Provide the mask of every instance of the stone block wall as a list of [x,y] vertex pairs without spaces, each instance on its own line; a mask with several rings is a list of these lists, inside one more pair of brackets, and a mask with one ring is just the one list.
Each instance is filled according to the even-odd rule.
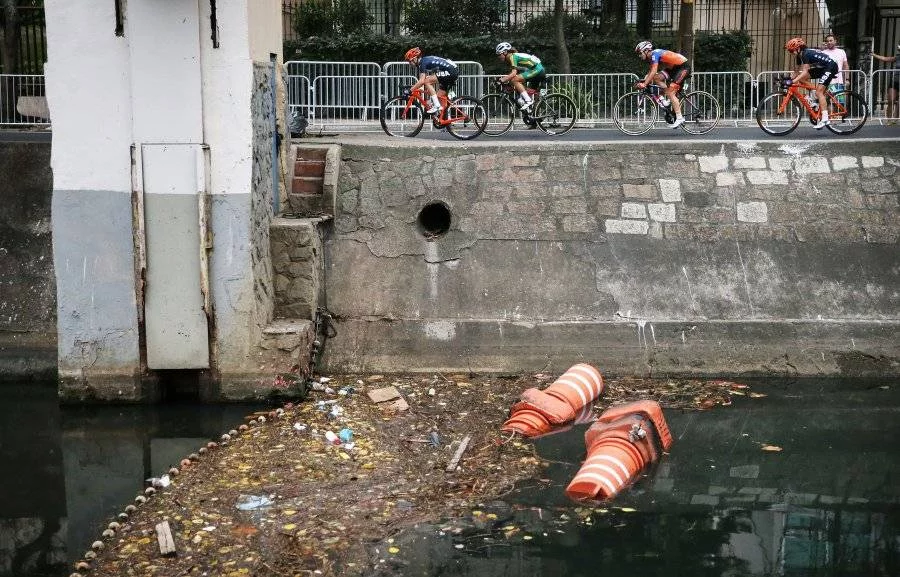
[[322,245],[320,229],[321,219],[300,219],[276,218],[270,231],[272,246],[272,259],[275,276],[275,306],[274,315],[276,319],[302,319],[313,320],[317,308],[322,282]]
[[[874,359],[863,371],[900,371],[896,341],[900,307],[898,173],[900,144],[832,139],[814,143],[793,142],[589,144],[567,143],[509,146],[441,144],[427,148],[344,144],[334,227],[325,244],[327,306],[344,325],[343,335],[331,341],[326,359],[333,370],[473,369],[522,370],[585,360],[587,354],[615,372],[736,373],[775,371],[846,375],[848,354]],[[431,236],[422,222],[423,208],[443,205],[450,216],[446,232]]]

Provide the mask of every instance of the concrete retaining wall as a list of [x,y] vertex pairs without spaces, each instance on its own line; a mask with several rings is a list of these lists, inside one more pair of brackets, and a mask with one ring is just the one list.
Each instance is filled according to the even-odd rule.
[[[339,320],[337,337],[329,341],[325,362],[334,371],[472,370],[483,371],[563,370],[573,362],[588,361],[613,374],[710,374],[793,373],[811,375],[900,374],[900,272],[899,144],[831,139],[815,143],[697,143],[516,145],[516,149],[482,144],[391,148],[344,144],[336,222],[325,243],[327,306]],[[430,204],[448,209],[448,232],[433,237],[435,222],[420,212]]]
[[1,143],[0,148],[0,205],[0,380],[53,379],[56,373],[56,294],[51,239],[51,201],[52,179],[50,169],[50,143]]

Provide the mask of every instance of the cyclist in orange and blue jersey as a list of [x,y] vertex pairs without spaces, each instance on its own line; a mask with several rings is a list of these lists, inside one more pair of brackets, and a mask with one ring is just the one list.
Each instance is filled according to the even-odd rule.
[[519,52],[508,42],[501,42],[495,48],[495,52],[501,60],[513,67],[509,73],[498,78],[502,82],[511,82],[518,94],[518,102],[523,111],[528,112],[533,104],[533,100],[528,93],[526,87],[539,90],[542,86],[546,78],[546,72],[543,65],[538,57],[530,54]]
[[675,114],[675,121],[670,127],[674,129],[682,125],[685,121],[683,117],[680,102],[676,95],[683,84],[691,74],[690,66],[686,57],[676,52],[659,48],[655,49],[650,41],[643,41],[638,43],[635,49],[641,59],[650,62],[650,68],[645,78],[637,83],[638,87],[642,89],[652,82],[664,90],[666,96],[671,103],[672,109]]
[[823,52],[816,50],[807,47],[804,39],[798,37],[787,40],[784,47],[790,53],[796,55],[796,65],[795,72],[788,83],[804,81],[808,79],[819,79],[820,83],[816,85],[815,91],[817,96],[821,116],[814,128],[820,130],[830,123],[828,115],[825,91],[830,82],[838,75],[839,69],[838,63]]
[[[438,93],[444,96],[452,89],[459,75],[459,71],[455,61],[437,56],[423,56],[420,48],[414,47],[405,52],[404,59],[412,65],[418,72],[418,81],[409,89],[413,91],[424,85],[426,92],[429,96],[430,106],[426,113],[434,114],[442,110]],[[438,89],[434,88],[437,83]]]

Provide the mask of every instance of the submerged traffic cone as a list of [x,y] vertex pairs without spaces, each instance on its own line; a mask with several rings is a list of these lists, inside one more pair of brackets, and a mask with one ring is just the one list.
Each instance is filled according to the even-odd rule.
[[590,499],[605,500],[613,497],[626,487],[631,485],[648,466],[658,460],[660,454],[670,448],[673,441],[661,409],[657,402],[644,400],[617,406],[605,411],[584,435],[587,448],[587,458],[565,491],[567,496],[578,501]]
[[584,363],[580,363],[573,366],[543,391],[535,388],[528,389],[522,393],[520,402],[513,405],[510,417],[501,429],[507,432],[517,432],[530,437],[545,434],[555,426],[566,424],[576,420],[576,414],[589,405],[601,394],[604,386],[602,376],[598,370],[592,366]]

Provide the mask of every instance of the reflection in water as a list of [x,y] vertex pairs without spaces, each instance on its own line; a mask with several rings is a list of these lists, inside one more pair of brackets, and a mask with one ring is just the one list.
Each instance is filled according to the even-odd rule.
[[80,558],[108,521],[142,490],[146,478],[160,474],[205,443],[241,423],[245,415],[258,408],[254,406],[229,405],[105,406],[59,407],[54,383],[36,384],[4,385],[0,389],[0,461],[3,472],[0,478],[0,577],[69,576],[73,560]]
[[675,576],[900,576],[900,455],[895,444],[900,435],[900,394],[888,388],[857,389],[845,383],[839,393],[824,387],[754,388],[768,393],[767,398],[737,400],[733,406],[704,412],[666,411],[666,417],[676,441],[671,451],[649,475],[610,504],[577,505],[567,501],[562,492],[584,459],[583,428],[541,438],[536,443],[540,454],[551,462],[542,480],[520,488],[504,502],[487,503],[468,518],[448,521],[440,526],[421,525],[394,538],[392,544],[403,552],[395,556],[385,555],[386,544],[381,544],[379,574],[462,576],[493,575],[516,576]]
[[[539,453],[551,463],[541,478],[519,489],[502,502],[486,503],[470,516],[437,525],[421,525],[393,537],[390,546],[379,544],[375,574],[442,576],[737,576],[788,575],[849,577],[900,575],[900,457],[895,440],[900,437],[900,394],[893,389],[863,389],[847,383],[830,390],[753,386],[769,396],[705,412],[665,412],[676,443],[654,471],[609,505],[575,505],[562,493],[584,459],[583,426],[536,441]],[[0,391],[0,577],[68,576],[72,560],[81,556],[108,520],[134,498],[146,478],[159,474],[208,440],[235,426],[257,407],[196,405],[58,408],[53,386],[5,386]],[[765,445],[782,451],[762,451]]]

